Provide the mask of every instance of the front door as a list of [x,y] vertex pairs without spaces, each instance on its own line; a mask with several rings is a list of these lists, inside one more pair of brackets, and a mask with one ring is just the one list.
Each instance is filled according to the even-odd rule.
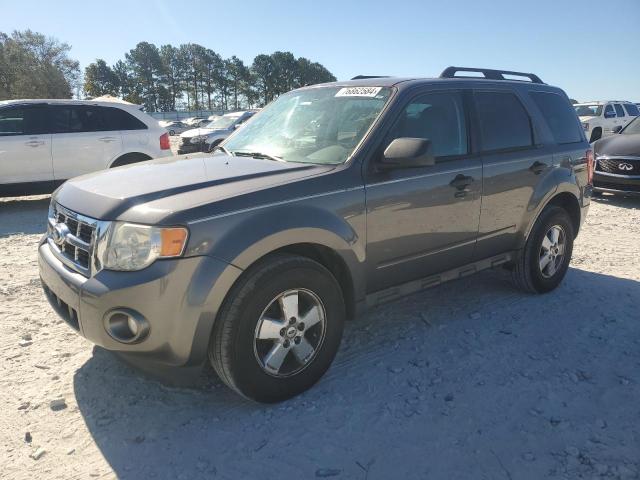
[[[11,106],[0,109],[0,184],[24,184],[31,190],[37,190],[37,184],[44,186],[43,191],[47,190],[46,185],[50,183],[53,178],[51,152],[51,135],[47,132],[46,119],[46,105],[37,105],[29,104]],[[15,194],[21,194],[17,190]]]
[[[421,93],[411,99],[400,114],[368,171],[366,180],[368,292],[374,292],[395,285],[461,266],[471,261],[478,230],[482,184],[482,166],[479,159],[471,154],[465,95],[461,91],[442,90]],[[436,164],[432,166],[384,171],[375,168],[375,163],[391,140],[403,137],[424,138],[431,141]]]

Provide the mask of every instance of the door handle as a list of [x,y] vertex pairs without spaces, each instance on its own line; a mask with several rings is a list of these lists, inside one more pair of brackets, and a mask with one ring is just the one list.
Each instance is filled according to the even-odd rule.
[[467,176],[459,174],[450,182],[450,186],[451,186],[461,191],[465,190],[470,184],[474,182],[473,177]]
[[37,147],[43,145],[44,145],[45,142],[40,140],[33,140],[25,142],[25,145],[31,147]]
[[548,165],[547,164],[543,162],[536,161],[530,166],[529,170],[535,174],[537,175],[541,173],[546,169]]
[[103,142],[108,143],[115,141],[116,141],[116,139],[115,137],[111,137],[107,136],[108,137],[102,137],[98,139]]

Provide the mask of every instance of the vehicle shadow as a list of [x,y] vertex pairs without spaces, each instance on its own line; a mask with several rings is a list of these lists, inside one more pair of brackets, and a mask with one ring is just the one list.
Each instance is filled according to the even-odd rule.
[[[628,418],[637,413],[640,375],[634,366],[640,362],[637,300],[640,296],[640,282],[572,268],[560,288],[543,296],[525,295],[512,288],[504,271],[490,271],[417,294],[376,309],[347,324],[341,349],[330,371],[312,390],[279,405],[259,405],[243,399],[213,378],[200,389],[171,388],[148,379],[100,349],[75,373],[74,385],[77,404],[98,447],[118,478],[307,478],[337,475],[342,478],[507,478],[542,478],[562,464],[567,444],[575,445],[587,456],[590,447],[615,463],[632,457],[639,431]],[[606,414],[608,442],[590,445],[597,419]],[[630,440],[624,449],[614,439],[623,433]],[[537,461],[523,461],[524,451]],[[594,468],[586,463],[575,468]],[[624,387],[619,379],[630,379]]]
[[640,196],[628,196],[608,194],[604,194],[597,197],[590,198],[594,201],[599,203],[606,204],[623,208],[640,208]]
[[44,233],[46,231],[47,213],[50,200],[50,195],[43,196],[0,198],[0,237],[2,237],[17,233],[28,234]]

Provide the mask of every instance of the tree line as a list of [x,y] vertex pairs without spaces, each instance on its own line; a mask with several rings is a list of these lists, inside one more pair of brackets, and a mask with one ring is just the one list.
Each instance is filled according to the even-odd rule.
[[336,78],[321,64],[302,57],[297,58],[290,52],[278,52],[257,55],[249,66],[235,56],[224,58],[214,51],[196,43],[173,46],[168,44],[158,47],[152,43],[140,42],[112,66],[100,58],[85,67],[83,81],[78,61],[69,57],[71,46],[35,31],[15,31],[10,35],[0,32],[0,100],[22,98],[93,98],[109,94],[143,106],[148,112],[158,111],[249,108],[262,106],[281,94],[297,87],[331,81]]
[[147,111],[172,111],[178,109],[237,109],[264,105],[282,93],[301,86],[331,81],[335,81],[335,77],[322,65],[303,57],[295,58],[292,53],[279,51],[269,55],[261,54],[255,57],[252,64],[248,66],[235,56],[225,59],[219,54],[198,44],[189,43],[178,46],[166,45],[158,46],[147,42],[140,42],[120,60],[110,67],[102,58],[86,67],[84,77],[84,90],[87,96],[95,97],[110,93],[131,102],[144,105]]

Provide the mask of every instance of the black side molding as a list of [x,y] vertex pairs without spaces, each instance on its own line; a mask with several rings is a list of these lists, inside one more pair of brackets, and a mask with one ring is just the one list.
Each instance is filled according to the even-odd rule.
[[[455,78],[457,72],[469,72],[482,73],[486,79],[497,80],[512,80],[504,78],[504,75],[508,75],[517,76],[529,79],[531,83],[543,84],[544,83],[536,74],[502,70],[498,70],[482,68],[458,67],[450,66],[441,73],[440,78]],[[477,78],[475,77],[466,77],[469,78]],[[466,78],[463,75],[462,78]]]

